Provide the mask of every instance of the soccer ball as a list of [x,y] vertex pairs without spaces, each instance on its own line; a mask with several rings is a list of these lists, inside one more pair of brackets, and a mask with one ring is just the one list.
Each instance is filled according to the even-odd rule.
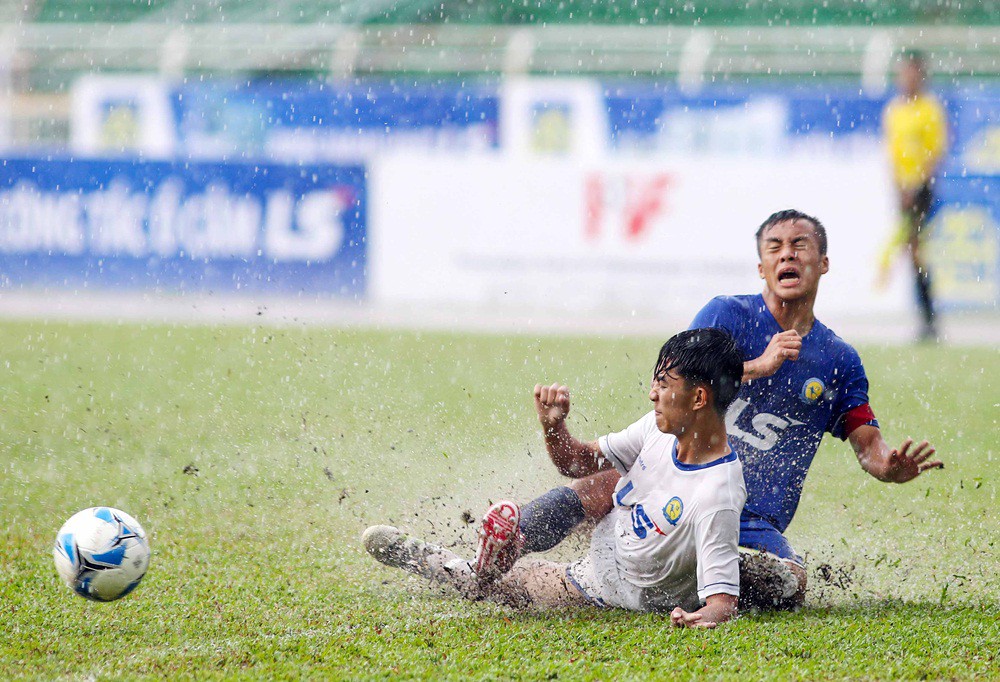
[[56,570],[65,583],[78,594],[86,598],[104,602],[116,600],[128,594],[137,586],[147,571],[150,558],[150,549],[145,531],[135,519],[126,513],[110,507],[92,507],[76,513],[62,527],[57,536],[53,553]]

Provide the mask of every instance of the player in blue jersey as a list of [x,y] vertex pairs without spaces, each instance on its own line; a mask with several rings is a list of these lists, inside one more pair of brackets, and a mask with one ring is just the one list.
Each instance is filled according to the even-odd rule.
[[[910,438],[894,449],[885,442],[868,399],[868,381],[859,356],[853,348],[815,318],[814,307],[820,279],[829,269],[826,232],[819,220],[795,210],[773,213],[757,230],[758,270],[764,285],[762,294],[714,298],[699,312],[691,326],[723,328],[734,337],[744,357],[743,384],[727,416],[727,430],[743,464],[748,496],[741,518],[740,546],[760,553],[744,555],[741,562],[741,608],[791,608],[803,604],[806,585],[805,565],[783,534],[794,516],[808,469],[825,432],[850,442],[863,469],[878,480],[903,484],[929,469],[944,467],[926,441],[915,445]],[[599,471],[581,469],[569,454],[580,444],[570,441],[564,422],[570,401],[564,385],[536,386],[535,403],[566,408],[543,429],[548,454],[561,473],[574,479],[546,513],[553,518],[583,512],[587,518],[602,518],[612,507],[612,495],[619,476],[607,462],[599,464]],[[519,547],[516,533],[498,544],[491,530],[498,525],[497,509],[491,508],[483,519],[479,554],[506,566]]]

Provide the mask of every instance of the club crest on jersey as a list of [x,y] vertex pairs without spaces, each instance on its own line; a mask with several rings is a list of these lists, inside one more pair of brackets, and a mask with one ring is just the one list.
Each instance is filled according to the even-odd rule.
[[667,521],[672,525],[676,525],[680,518],[683,512],[683,501],[678,497],[674,495],[666,504],[663,508],[663,513]]
[[804,383],[800,396],[803,402],[810,405],[816,404],[822,396],[825,390],[825,385],[821,379],[817,378],[810,378]]

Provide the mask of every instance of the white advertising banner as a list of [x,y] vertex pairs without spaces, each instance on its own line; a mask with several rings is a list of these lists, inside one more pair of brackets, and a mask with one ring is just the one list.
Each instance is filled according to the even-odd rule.
[[176,121],[171,107],[170,88],[167,82],[156,76],[87,74],[75,80],[72,91],[72,148],[75,153],[89,155],[140,153],[146,159],[169,159],[176,152]]
[[501,92],[500,124],[502,145],[508,154],[518,156],[598,156],[606,153],[609,127],[603,88],[600,83],[589,79],[567,78],[509,77],[504,80]]
[[760,291],[754,235],[757,226],[774,211],[793,207],[819,217],[828,228],[831,271],[823,280],[818,310],[839,313],[904,310],[908,301],[904,278],[894,278],[895,288],[880,293],[873,288],[878,251],[894,220],[889,180],[880,158],[678,158],[658,164],[617,161],[574,162],[569,160],[417,157],[384,157],[371,165],[372,210],[370,292],[373,300],[386,303],[459,303],[522,311],[549,310],[691,316],[713,295]]

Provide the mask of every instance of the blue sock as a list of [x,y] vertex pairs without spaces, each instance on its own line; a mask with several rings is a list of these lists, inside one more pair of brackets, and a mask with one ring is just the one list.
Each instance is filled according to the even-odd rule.
[[522,507],[519,528],[525,539],[524,552],[536,552],[548,550],[566,538],[573,528],[585,518],[584,508],[578,494],[568,487],[558,487],[533,500]]

